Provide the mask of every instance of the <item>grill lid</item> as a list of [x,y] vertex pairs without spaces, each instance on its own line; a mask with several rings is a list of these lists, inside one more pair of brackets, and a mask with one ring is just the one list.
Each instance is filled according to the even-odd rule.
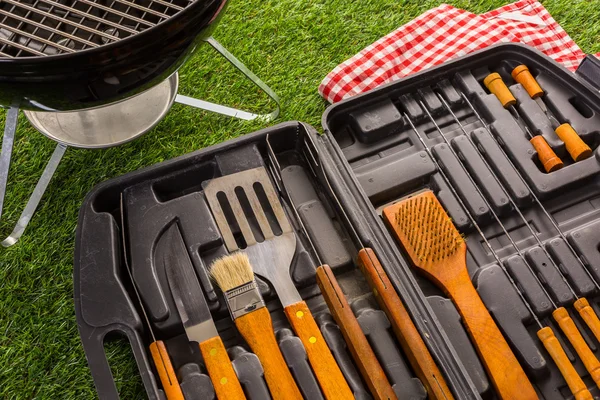
[[195,0],[0,0],[0,58],[36,57],[72,53],[116,42],[137,34],[155,26],[172,17],[193,3]]

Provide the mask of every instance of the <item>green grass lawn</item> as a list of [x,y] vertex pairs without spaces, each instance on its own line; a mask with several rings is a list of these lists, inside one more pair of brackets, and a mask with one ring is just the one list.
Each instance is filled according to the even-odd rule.
[[[8,249],[0,248],[0,399],[94,399],[96,393],[80,341],[74,315],[72,279],[73,252],[78,209],[86,193],[95,185],[110,178],[257,130],[271,124],[239,121],[206,113],[176,104],[166,118],[154,129],[138,140],[120,147],[102,151],[68,150],[32,222],[18,245]],[[318,84],[331,69],[372,42],[429,9],[439,5],[441,1],[375,0],[233,0],[213,35],[277,92],[282,100],[282,113],[276,122],[301,120],[320,128],[320,119],[326,105],[317,92]],[[263,95],[207,47],[192,58],[180,72],[181,93],[227,104],[259,110],[270,105]],[[0,237],[9,235],[55,144],[32,129],[21,114],[3,219],[0,223]],[[548,0],[542,2],[586,53],[600,52],[600,0]],[[135,378],[136,366],[119,345],[108,346],[117,382],[124,399],[145,398],[140,381]],[[506,0],[450,1],[453,5],[480,13],[505,4]]]

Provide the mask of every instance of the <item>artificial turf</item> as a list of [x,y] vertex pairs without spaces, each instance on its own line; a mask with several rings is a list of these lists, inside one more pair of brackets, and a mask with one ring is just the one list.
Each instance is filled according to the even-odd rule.
[[[0,248],[0,399],[92,399],[97,397],[80,341],[74,315],[72,277],[74,241],[78,210],[86,193],[97,183],[282,121],[301,120],[318,127],[326,105],[317,92],[319,82],[335,66],[377,39],[429,9],[439,5],[441,1],[375,0],[236,0],[231,3],[213,35],[277,92],[282,100],[282,113],[276,122],[244,122],[175,105],[165,119],[149,133],[129,144],[106,150],[68,150],[34,218],[20,242],[9,249]],[[263,95],[206,46],[180,70],[180,93],[259,111],[272,106]],[[21,116],[18,130],[4,213],[0,222],[0,236],[4,237],[10,233],[55,144],[38,133]],[[600,0],[546,0],[543,4],[579,45],[588,53],[600,52]],[[107,346],[117,385],[124,399],[146,398],[136,372],[135,364],[119,343]],[[479,13],[507,4],[505,0],[449,1],[450,4]]]

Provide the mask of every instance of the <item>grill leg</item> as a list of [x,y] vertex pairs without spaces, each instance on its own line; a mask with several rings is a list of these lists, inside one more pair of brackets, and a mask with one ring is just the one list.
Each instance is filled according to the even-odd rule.
[[280,101],[278,95],[240,61],[216,40],[212,36],[204,40],[209,44],[220,54],[251,81],[272,99],[276,104],[276,108],[268,114],[256,114],[230,107],[178,94],[175,99],[176,102],[198,108],[228,116],[245,120],[261,119],[265,121],[269,121],[274,119],[279,115],[280,109]]
[[6,190],[10,165],[15,134],[17,126],[19,111],[18,107],[11,107],[8,111],[6,116],[3,139],[2,142],[2,149],[0,155],[0,219],[1,219],[5,194],[6,194]]
[[7,247],[14,245],[21,236],[31,219],[49,183],[61,160],[68,146],[58,144],[53,153],[36,186],[19,218],[19,219],[11,234],[0,243],[2,246]]

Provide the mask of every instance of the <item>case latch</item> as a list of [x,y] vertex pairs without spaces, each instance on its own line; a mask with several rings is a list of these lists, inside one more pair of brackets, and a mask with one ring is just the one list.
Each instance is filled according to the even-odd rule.
[[576,69],[576,74],[583,78],[586,82],[590,83],[593,87],[600,91],[600,59],[592,55],[587,55],[580,64],[577,70]]

